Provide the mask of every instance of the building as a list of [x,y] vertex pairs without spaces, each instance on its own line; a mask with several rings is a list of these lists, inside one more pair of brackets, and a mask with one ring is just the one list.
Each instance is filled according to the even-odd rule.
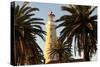
[[57,38],[56,33],[56,26],[53,19],[54,19],[55,16],[52,12],[51,10],[48,14],[48,20],[46,26],[46,40],[45,44],[44,53],[45,62],[46,64],[51,63],[57,63],[58,59],[58,55],[57,54],[53,55],[55,56],[51,55],[52,49],[56,47]]

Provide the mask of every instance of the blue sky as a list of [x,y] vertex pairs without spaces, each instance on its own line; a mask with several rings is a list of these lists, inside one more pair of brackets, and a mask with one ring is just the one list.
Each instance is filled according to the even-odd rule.
[[[44,23],[47,23],[48,15],[48,11],[52,10],[55,15],[55,19],[53,20],[56,20],[60,18],[62,16],[66,14],[68,15],[69,13],[61,10],[61,8],[62,4],[57,4],[53,3],[55,4],[51,3],[41,3],[37,2],[39,3],[35,2],[30,2],[29,5],[30,6],[32,7],[39,8],[40,11],[36,12],[34,17],[40,18],[38,17],[40,17],[44,19]],[[42,49],[43,50],[44,50],[45,42],[39,37],[37,37],[37,42]],[[62,28],[56,30],[57,32],[57,36],[59,36],[59,33]],[[24,3],[19,1],[19,3],[17,0],[16,4],[22,5]],[[97,12],[97,10],[95,10],[92,15],[96,14]],[[46,30],[44,25],[43,28],[45,30]],[[65,5],[64,3],[63,5]],[[66,6],[68,6],[67,4]]]

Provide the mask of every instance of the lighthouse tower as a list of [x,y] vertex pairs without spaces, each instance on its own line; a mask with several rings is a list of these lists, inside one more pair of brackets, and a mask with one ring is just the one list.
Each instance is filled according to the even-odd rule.
[[53,20],[53,19],[55,16],[52,12],[51,10],[48,14],[48,20],[46,26],[46,39],[44,53],[45,63],[47,64],[51,63],[55,63],[58,59],[57,54],[53,55],[52,54],[51,55],[52,49],[56,47],[57,38],[56,33],[56,26]]

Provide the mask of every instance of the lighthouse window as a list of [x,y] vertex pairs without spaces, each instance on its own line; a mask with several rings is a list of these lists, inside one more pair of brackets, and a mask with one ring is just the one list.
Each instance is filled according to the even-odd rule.
[[52,34],[50,36],[52,39]]
[[52,28],[49,29],[52,30]]

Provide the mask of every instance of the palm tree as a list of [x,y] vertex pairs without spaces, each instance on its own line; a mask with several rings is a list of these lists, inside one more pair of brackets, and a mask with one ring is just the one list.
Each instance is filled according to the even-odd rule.
[[75,5],[70,5],[68,6],[62,6],[62,10],[65,11],[69,12],[71,14],[67,15],[63,15],[62,17],[59,17],[61,18],[55,21],[58,22],[62,21],[57,27],[57,28],[64,27],[60,33],[61,37],[60,36],[61,41],[66,43],[67,44],[71,47],[72,47],[72,43],[74,40],[74,49],[75,55],[77,50],[76,49],[77,47],[80,57],[81,55],[82,49],[84,52],[84,60],[86,61],[90,61],[90,57],[94,54],[95,54],[97,49],[97,44],[96,46],[97,42],[97,15],[94,15],[92,14],[97,7],[85,6],[77,5],[73,6]]
[[71,51],[72,50],[65,45],[67,44],[61,43],[61,42],[58,38],[56,45],[56,47],[54,48],[49,49],[51,50],[49,54],[51,57],[51,58],[55,58],[53,57],[58,56],[58,58],[57,62],[59,63],[68,62],[68,61],[71,57],[72,56]]
[[14,25],[13,29],[14,27],[13,32],[15,32],[11,35],[14,35],[13,40],[14,38],[14,43],[12,43],[11,48],[11,64],[13,65],[17,65],[32,64],[37,64],[44,63],[43,52],[39,46],[36,41],[36,37],[39,36],[44,40],[45,31],[43,31],[42,26],[43,25],[45,24],[42,21],[44,20],[41,18],[36,18],[34,17],[35,13],[33,12],[38,11],[40,10],[37,8],[35,8],[28,6],[28,2],[24,2],[22,6],[18,5],[19,4],[15,5],[15,2],[10,3],[12,4],[11,9],[11,16],[14,20],[12,21],[13,27]]

